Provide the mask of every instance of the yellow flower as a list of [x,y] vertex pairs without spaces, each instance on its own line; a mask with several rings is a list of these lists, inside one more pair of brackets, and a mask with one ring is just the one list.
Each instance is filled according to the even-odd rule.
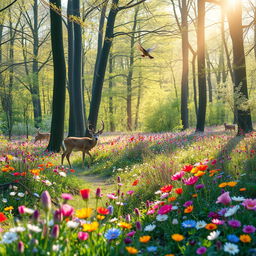
[[224,182],[218,185],[220,186],[218,187],[223,188],[227,186],[227,184],[228,183]]
[[11,155],[7,155],[8,160],[12,160],[13,158],[13,156]]
[[9,207],[4,208],[4,211],[10,211],[14,209],[13,206],[9,206]]
[[8,172],[9,170],[10,169],[6,167],[2,167],[1,171],[2,169],[2,172]]
[[103,220],[105,217],[106,216],[98,215],[97,216],[98,221],[99,220]]
[[138,250],[136,248],[132,247],[125,247],[128,253],[131,254],[137,254],[138,252]]
[[150,241],[151,237],[152,236],[143,236],[139,238],[139,241],[142,243],[146,243]]
[[184,213],[189,213],[193,211],[193,206],[191,205],[189,206],[188,207],[184,209]]
[[228,186],[233,187],[237,185],[237,182],[231,181],[232,182],[228,182],[227,185]]
[[199,171],[195,174],[193,175],[196,176],[200,177],[204,175],[206,173],[202,171]]
[[173,240],[178,242],[184,240],[185,237],[183,235],[179,234],[173,234],[171,237]]
[[192,169],[191,172],[193,174],[195,174],[199,171],[196,167]]
[[87,223],[82,225],[83,227],[83,231],[87,232],[91,232],[97,230],[99,226],[99,223],[95,221],[91,223]]
[[81,219],[85,219],[90,217],[92,212],[92,208],[84,208],[76,210],[76,216]]
[[29,170],[30,173],[37,176],[40,174],[40,169],[33,169]]
[[132,225],[128,223],[124,222],[120,222],[119,224],[118,222],[118,226],[125,229],[131,229],[132,227]]
[[252,239],[251,238],[249,235],[245,234],[241,235],[240,236],[240,241],[244,243],[250,243]]

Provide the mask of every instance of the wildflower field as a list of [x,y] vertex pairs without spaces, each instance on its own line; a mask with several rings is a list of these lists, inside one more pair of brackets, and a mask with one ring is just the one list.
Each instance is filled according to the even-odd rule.
[[[100,138],[100,143],[92,152],[94,161],[90,169],[82,169],[81,154],[73,153],[71,157],[72,169],[60,165],[60,154],[45,153],[45,144],[35,144],[22,138],[18,138],[10,142],[1,137],[0,156],[1,171],[0,176],[0,255],[164,255],[256,255],[256,133],[251,133],[237,138],[233,132],[224,132],[219,128],[210,128],[203,134],[197,134],[190,131],[175,133],[110,135]],[[105,181],[99,187],[97,180]],[[95,182],[89,182],[93,176]]]

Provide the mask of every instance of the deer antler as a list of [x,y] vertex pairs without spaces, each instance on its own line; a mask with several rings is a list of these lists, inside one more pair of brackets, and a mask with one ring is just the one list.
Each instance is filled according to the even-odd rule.
[[101,121],[102,125],[102,129],[97,131],[99,132],[98,133],[102,134],[101,133],[103,132],[104,128],[104,123],[105,122]]
[[[88,124],[87,128],[89,132],[95,132],[95,130],[92,124],[90,124],[89,120],[88,123]],[[91,126],[91,129],[90,127]]]

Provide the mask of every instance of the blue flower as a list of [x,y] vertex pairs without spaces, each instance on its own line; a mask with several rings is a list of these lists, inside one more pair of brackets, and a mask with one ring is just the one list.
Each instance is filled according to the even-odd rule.
[[119,237],[117,236],[120,236],[121,232],[121,230],[116,228],[112,228],[110,229],[105,233],[104,237],[108,240],[113,240]]
[[150,252],[156,252],[157,251],[157,247],[155,246],[149,246],[148,248],[147,246],[147,251]]
[[109,214],[112,215],[114,211],[114,207],[111,205],[110,205],[106,208],[109,210]]
[[237,237],[237,236],[233,234],[229,234],[228,236],[227,234],[227,239],[231,242],[236,243],[240,241],[239,237]]
[[194,228],[196,225],[196,221],[194,220],[186,220],[182,222],[182,226],[185,228]]

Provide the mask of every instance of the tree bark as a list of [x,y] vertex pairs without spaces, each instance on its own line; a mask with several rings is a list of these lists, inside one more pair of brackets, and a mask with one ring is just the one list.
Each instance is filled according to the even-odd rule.
[[113,98],[113,91],[112,93],[113,87],[113,79],[112,75],[113,71],[113,55],[112,51],[110,51],[109,60],[109,108],[108,106],[109,113],[109,123],[110,131],[113,132],[115,130],[114,117]]
[[[65,101],[66,85],[66,72],[64,52],[63,42],[62,27],[62,17],[51,9],[50,10],[51,32],[51,39],[53,60],[54,70],[54,85],[53,92],[52,113],[51,132],[50,141],[47,150],[55,152],[59,152],[62,143],[64,130]],[[56,7],[61,8],[61,0],[50,0],[50,3],[55,5]]]
[[208,51],[206,49],[206,58],[207,72],[207,76],[208,92],[209,102],[212,102],[213,100],[212,93],[212,89],[211,74],[211,70],[210,59]]

